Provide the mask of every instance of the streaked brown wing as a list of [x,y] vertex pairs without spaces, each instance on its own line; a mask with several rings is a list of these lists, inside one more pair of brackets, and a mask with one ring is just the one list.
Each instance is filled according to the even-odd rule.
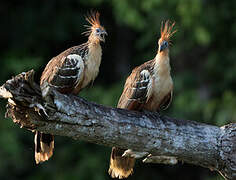
[[40,84],[43,94],[43,92],[47,86],[51,86],[58,90],[59,92],[64,93],[71,93],[76,86],[82,79],[83,78],[84,64],[82,59],[80,55],[75,54],[71,54],[69,55],[64,57],[64,56],[60,57],[56,57],[49,62],[46,67],[41,77],[41,81]]
[[152,80],[151,73],[146,69],[138,67],[133,70],[131,74],[127,79],[124,88],[124,90],[119,100],[117,108],[123,108],[131,110],[140,110],[146,101],[147,101],[150,88],[150,85],[152,85]]
[[82,58],[83,62],[86,61],[88,53],[88,45],[89,44],[85,43],[78,46],[75,46],[68,49],[61,53],[57,56],[51,59],[44,70],[42,74],[40,83],[41,89],[44,89],[50,84],[56,87],[56,89],[62,93],[72,93],[73,89],[76,84],[78,84],[78,81],[82,79],[81,75],[83,74],[82,71],[84,67],[84,65],[80,59],[77,57],[79,56]]

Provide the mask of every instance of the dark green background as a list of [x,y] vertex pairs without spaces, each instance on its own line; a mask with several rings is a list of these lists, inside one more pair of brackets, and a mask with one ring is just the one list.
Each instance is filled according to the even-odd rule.
[[[226,1],[218,0],[139,0],[70,0],[43,0],[39,1],[21,0],[1,0],[0,5],[0,83],[3,83],[12,76],[24,71],[35,69],[38,79],[47,62],[53,57],[69,47],[83,43],[87,39],[80,34],[86,29],[82,26],[86,23],[83,16],[91,9],[99,10],[101,14],[101,21],[109,35],[103,47],[103,58],[99,75],[95,82],[93,87],[81,93],[81,96],[98,103],[115,107],[121,93],[125,79],[134,67],[154,57],[158,48],[157,41],[160,34],[160,27],[161,21],[169,19],[176,22],[177,33],[173,36],[173,45],[170,50],[172,73],[174,84],[174,96],[172,106],[165,113],[174,117],[193,120],[220,126],[232,122],[236,122],[236,85],[235,81],[236,63],[236,49],[235,45],[236,35],[236,1],[230,0]],[[38,165],[34,163],[34,153],[33,134],[17,126],[9,119],[4,118],[6,100],[0,100],[0,179],[38,179],[60,180],[64,179],[87,180],[98,180],[109,179],[107,172],[109,164],[110,148],[73,140],[65,137],[56,137],[55,154],[48,162]],[[145,179],[156,180],[223,180],[218,174],[203,168],[181,163],[175,166],[143,164],[138,161],[135,168],[135,174],[128,179],[139,180]]]

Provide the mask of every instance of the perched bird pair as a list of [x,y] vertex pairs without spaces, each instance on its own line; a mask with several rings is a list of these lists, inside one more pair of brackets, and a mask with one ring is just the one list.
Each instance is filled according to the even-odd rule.
[[[70,48],[50,60],[42,74],[40,84],[42,95],[46,100],[47,98],[48,87],[53,87],[62,93],[69,94],[73,94],[77,95],[80,91],[94,81],[99,71],[99,67],[101,62],[102,52],[100,41],[105,42],[106,31],[101,25],[99,19],[99,13],[97,12],[86,18],[86,19],[91,25],[85,33],[89,36],[87,42],[81,45]],[[170,73],[169,55],[170,37],[177,31],[172,31],[174,24],[170,24],[168,20],[161,28],[161,36],[158,42],[159,47],[155,58],[135,68],[127,79],[124,88],[123,92],[118,103],[117,107],[126,109],[139,111],[144,110],[155,111],[159,111],[168,107],[172,99],[173,83]],[[133,172],[133,168],[135,163],[135,159],[131,157],[123,157],[124,149],[113,147],[110,159],[110,163],[109,174],[114,178],[126,178]],[[54,141],[53,135],[36,132],[35,137],[35,160],[37,164],[47,160],[53,155]]]

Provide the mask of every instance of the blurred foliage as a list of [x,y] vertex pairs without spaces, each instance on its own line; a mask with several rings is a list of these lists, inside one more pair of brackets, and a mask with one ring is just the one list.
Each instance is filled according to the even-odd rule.
[[[1,68],[0,75],[1,84],[12,76],[24,71],[36,69],[38,78],[49,59],[56,55],[65,49],[86,41],[86,37],[79,35],[84,31],[83,24],[86,24],[84,16],[91,9],[98,9],[101,13],[101,20],[108,32],[109,36],[104,47],[102,63],[100,73],[93,86],[83,91],[80,95],[89,100],[109,106],[115,107],[121,93],[125,79],[134,67],[154,57],[157,49],[157,42],[160,32],[161,21],[168,19],[176,22],[176,27],[178,31],[173,38],[173,46],[170,51],[172,71],[175,89],[173,102],[169,110],[163,113],[180,118],[194,120],[221,126],[231,122],[236,122],[236,83],[235,79],[236,65],[236,48],[234,44],[236,37],[236,15],[235,11],[236,1],[173,0],[169,1],[159,0],[72,0],[68,1],[58,0],[45,1],[13,0],[9,1],[1,0],[0,5],[1,24],[0,33],[1,38],[0,45]],[[56,137],[55,153],[52,159],[43,164],[35,165],[34,160],[33,134],[17,127],[8,119],[4,118],[6,100],[1,100],[0,113],[0,179],[72,179],[91,179],[98,180],[109,179],[107,173],[109,162],[110,148],[73,140],[63,137]],[[180,164],[176,166],[154,165],[148,165],[138,162],[135,169],[135,174],[128,179],[158,179],[163,180],[167,179],[196,180],[223,180],[218,174],[203,168]]]

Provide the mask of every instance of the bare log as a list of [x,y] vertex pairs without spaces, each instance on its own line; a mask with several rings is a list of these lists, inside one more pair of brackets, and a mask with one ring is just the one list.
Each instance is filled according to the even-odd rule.
[[[178,160],[216,170],[226,178],[232,180],[236,179],[236,123],[229,124],[221,127],[200,123],[193,121],[179,119],[163,116],[158,113],[129,111],[127,110],[107,107],[91,102],[86,101],[82,98],[71,95],[63,95],[57,92],[52,89],[48,92],[51,98],[51,102],[46,102],[42,99],[40,88],[34,81],[34,72],[30,71],[18,75],[12,79],[7,81],[4,85],[0,87],[0,96],[8,99],[6,116],[12,118],[14,122],[25,128],[33,131],[38,130],[42,132],[56,135],[65,136],[94,143],[112,147],[113,146],[129,149],[139,152],[147,152],[153,155],[150,157],[159,156],[163,156],[166,160],[170,157],[174,157]],[[145,162],[162,162],[157,158],[152,160],[147,157]]]

